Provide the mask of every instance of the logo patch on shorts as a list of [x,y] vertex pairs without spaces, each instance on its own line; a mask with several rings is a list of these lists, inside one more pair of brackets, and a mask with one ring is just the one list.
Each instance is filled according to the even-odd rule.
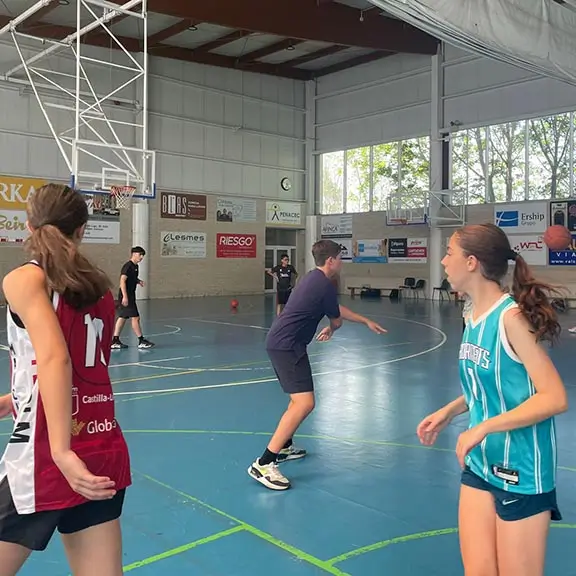
[[502,480],[508,484],[513,485],[519,485],[519,471],[507,468],[497,465],[492,465],[492,471],[494,475]]

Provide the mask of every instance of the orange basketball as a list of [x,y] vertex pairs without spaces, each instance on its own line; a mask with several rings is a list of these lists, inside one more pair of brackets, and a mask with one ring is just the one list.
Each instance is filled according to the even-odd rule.
[[570,231],[564,225],[550,225],[544,233],[544,241],[550,250],[566,250],[571,246],[572,238]]

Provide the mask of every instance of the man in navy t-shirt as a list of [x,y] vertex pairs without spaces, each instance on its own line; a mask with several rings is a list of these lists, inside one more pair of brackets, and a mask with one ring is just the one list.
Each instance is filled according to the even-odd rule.
[[305,456],[307,451],[294,447],[292,437],[300,425],[313,409],[315,404],[313,376],[306,348],[314,337],[320,321],[326,316],[331,323],[318,334],[317,341],[328,341],[336,329],[341,327],[343,320],[362,323],[379,335],[386,332],[381,326],[339,304],[335,282],[341,270],[340,245],[330,240],[322,240],[314,244],[312,251],[316,267],[303,278],[294,290],[283,311],[273,323],[266,340],[266,349],[282,388],[290,397],[290,403],[264,453],[248,469],[249,475],[270,489],[284,490],[290,487],[290,481],[278,470],[277,463]]

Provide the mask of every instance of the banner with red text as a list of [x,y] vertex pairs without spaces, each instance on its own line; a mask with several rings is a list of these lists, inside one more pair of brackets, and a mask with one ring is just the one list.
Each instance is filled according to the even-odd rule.
[[253,234],[221,233],[217,233],[217,245],[216,254],[217,258],[257,258],[257,236]]

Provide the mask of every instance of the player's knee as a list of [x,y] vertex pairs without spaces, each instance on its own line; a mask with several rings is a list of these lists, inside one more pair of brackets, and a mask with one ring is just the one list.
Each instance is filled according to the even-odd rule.
[[304,393],[306,394],[295,395],[292,399],[294,408],[300,412],[303,416],[307,416],[309,414],[314,410],[315,404],[315,399],[313,393]]

